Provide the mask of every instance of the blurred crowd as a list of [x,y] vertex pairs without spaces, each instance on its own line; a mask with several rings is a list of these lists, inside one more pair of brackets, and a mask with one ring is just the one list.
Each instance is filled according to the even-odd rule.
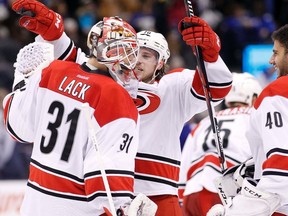
[[[171,52],[171,56],[168,63],[171,68],[181,67],[194,68],[196,63],[195,59],[190,48],[184,44],[177,29],[179,20],[186,15],[184,1],[182,0],[72,0],[42,0],[42,2],[55,11],[62,15],[64,19],[65,31],[74,41],[77,46],[87,53],[86,42],[86,37],[92,25],[99,21],[105,16],[119,16],[130,23],[137,31],[144,30],[150,30],[162,33],[167,39]],[[231,71],[241,71],[242,63],[242,52],[244,47],[249,44],[255,44],[272,43],[270,36],[271,32],[288,21],[288,1],[286,0],[209,0],[192,0],[195,14],[206,20],[221,38],[222,46],[221,55]],[[11,90],[14,72],[13,67],[18,52],[20,48],[29,43],[34,41],[35,34],[17,26],[19,17],[11,8],[12,0],[0,0],[0,95],[7,93]],[[4,139],[2,124],[0,130],[0,179],[11,178],[26,178],[28,172],[22,165],[26,167],[31,149],[31,145],[20,145],[10,140]],[[14,170],[19,170],[18,175],[15,174]],[[16,161],[20,158],[20,166]],[[2,96],[0,100],[2,104]]]

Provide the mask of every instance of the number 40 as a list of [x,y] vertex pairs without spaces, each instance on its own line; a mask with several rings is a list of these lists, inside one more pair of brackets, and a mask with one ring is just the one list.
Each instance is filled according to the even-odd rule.
[[269,129],[272,129],[273,124],[277,127],[281,127],[283,126],[283,122],[281,114],[278,112],[270,113],[269,111],[267,114],[267,118],[266,122],[265,127],[269,127]]

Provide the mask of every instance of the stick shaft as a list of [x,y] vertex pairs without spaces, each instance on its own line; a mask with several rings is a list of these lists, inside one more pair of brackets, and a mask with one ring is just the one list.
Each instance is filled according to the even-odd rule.
[[110,210],[113,216],[117,216],[116,211],[116,209],[114,205],[110,188],[105,170],[102,162],[101,155],[99,151],[99,147],[96,136],[96,131],[92,123],[92,122],[89,111],[89,106],[88,104],[84,104],[83,107],[83,111],[84,109],[85,116],[88,126],[89,130],[89,134],[96,151],[96,156],[98,161],[101,174],[106,192],[109,204]]
[[[219,130],[217,118],[216,119],[214,107],[212,103],[212,98],[210,89],[208,81],[206,69],[204,63],[201,47],[197,46],[195,46],[196,54],[196,59],[198,67],[198,72],[203,86],[206,103],[207,105],[207,109],[209,116],[214,137],[219,158],[220,166],[221,166],[222,174],[227,168],[227,166],[222,143],[219,134]],[[186,9],[187,15],[190,17],[194,16],[194,11],[193,9],[191,0],[184,0],[184,2]]]

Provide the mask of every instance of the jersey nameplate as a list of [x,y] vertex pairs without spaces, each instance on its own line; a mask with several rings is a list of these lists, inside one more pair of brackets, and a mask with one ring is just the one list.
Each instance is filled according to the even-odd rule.
[[85,94],[86,92],[91,86],[75,80],[70,81],[67,81],[67,76],[65,76],[60,85],[58,88],[58,90],[69,94],[80,99],[85,100]]

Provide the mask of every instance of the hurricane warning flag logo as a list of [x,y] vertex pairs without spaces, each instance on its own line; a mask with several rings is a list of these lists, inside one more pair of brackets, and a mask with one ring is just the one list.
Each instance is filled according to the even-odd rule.
[[143,114],[148,114],[154,112],[159,106],[161,101],[158,95],[155,94],[144,90],[139,89],[136,100],[135,98],[134,101],[134,102],[141,116]]

